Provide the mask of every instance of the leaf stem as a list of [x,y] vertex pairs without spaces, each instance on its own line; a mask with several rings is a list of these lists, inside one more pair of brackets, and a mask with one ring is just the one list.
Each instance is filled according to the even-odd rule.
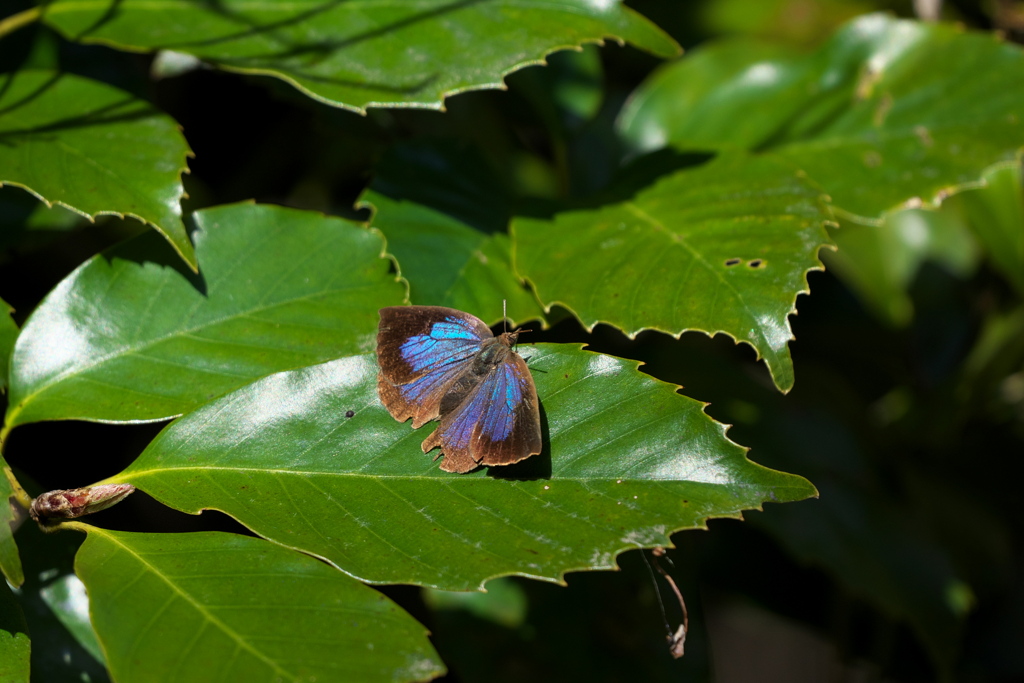
[[0,20],[0,38],[38,20],[42,12],[42,7],[37,6],[25,10]]
[[3,471],[11,486],[13,496],[19,505],[26,509],[30,508],[32,501],[32,497],[27,494],[14,475],[10,467],[4,464]]

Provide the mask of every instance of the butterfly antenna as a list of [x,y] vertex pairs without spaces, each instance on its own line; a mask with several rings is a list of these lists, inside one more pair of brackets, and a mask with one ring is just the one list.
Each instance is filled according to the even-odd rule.
[[507,333],[507,300],[503,298],[503,332]]

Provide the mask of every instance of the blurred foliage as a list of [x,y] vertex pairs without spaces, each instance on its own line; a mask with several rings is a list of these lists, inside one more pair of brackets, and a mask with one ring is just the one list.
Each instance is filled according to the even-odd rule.
[[[810,295],[798,298],[790,349],[797,379],[791,393],[781,396],[751,350],[721,335],[639,333],[634,339],[603,323],[588,332],[557,303],[546,315],[529,296],[517,303],[516,321],[537,318],[530,341],[587,343],[590,349],[643,361],[642,372],[685,386],[685,395],[711,403],[707,410],[758,463],[807,477],[820,491],[820,499],[772,506],[738,520],[714,520],[708,532],[678,532],[667,555],[689,606],[690,630],[684,659],[670,659],[655,586],[666,603],[669,629],[681,620],[667,588],[634,551],[619,556],[620,572],[571,572],[562,586],[519,578],[491,580],[485,593],[457,594],[384,586],[386,593],[427,627],[452,681],[821,680],[824,674],[892,681],[1019,681],[1024,675],[1024,514],[1017,485],[1024,473],[1024,196],[1017,162],[979,173],[977,187],[944,198],[940,205],[886,213],[875,225],[840,220],[830,229],[839,251],[823,254],[827,270],[809,274]],[[173,53],[139,54],[76,42],[37,22],[0,37],[0,67],[7,72],[25,68],[56,70],[118,88],[176,120],[196,158],[189,159],[182,212],[251,199],[367,221],[360,198],[377,208],[379,221],[403,209],[439,233],[456,235],[468,256],[444,264],[452,283],[476,250],[505,255],[504,230],[512,215],[547,222],[558,212],[587,210],[627,199],[656,179],[704,161],[670,149],[634,158],[615,125],[625,101],[661,62],[649,54],[613,43],[550,55],[547,65],[510,74],[506,91],[468,91],[445,101],[445,111],[371,108],[365,117],[312,100],[283,81],[226,73]],[[24,631],[32,636],[33,681],[107,680],[88,630],[76,635],[74,615],[61,613],[79,535],[43,536],[29,523],[17,532],[26,583],[3,599],[0,651],[24,659]],[[95,225],[62,208],[46,209],[18,187],[0,188],[0,296],[13,307],[18,325],[75,267],[143,229],[136,221],[103,216]],[[848,19],[875,9],[912,17],[913,2],[860,0],[638,0],[628,3],[688,49],[719,39],[772,41],[778,54],[805,54],[823,44]],[[41,490],[78,486],[121,471],[155,435],[155,428],[50,422],[17,428],[3,445],[6,460],[38,480]],[[140,496],[101,514],[96,524],[119,530],[246,530],[224,515],[178,516]],[[942,3],[942,18],[1019,40],[1024,31],[1020,2],[952,0]],[[431,298],[428,263],[418,263],[407,276]],[[417,244],[395,235],[395,253],[416,254]],[[18,0],[6,12],[29,10],[32,3]],[[741,112],[757,125],[756,103]]]

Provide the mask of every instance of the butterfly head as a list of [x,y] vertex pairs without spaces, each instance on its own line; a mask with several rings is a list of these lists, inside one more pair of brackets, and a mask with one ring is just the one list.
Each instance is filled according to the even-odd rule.
[[512,332],[505,332],[499,335],[498,338],[502,344],[510,348],[514,347],[517,341],[520,331],[517,330]]

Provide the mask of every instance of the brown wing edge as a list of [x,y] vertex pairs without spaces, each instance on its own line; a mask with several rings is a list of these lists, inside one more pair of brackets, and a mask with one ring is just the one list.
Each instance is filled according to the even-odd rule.
[[466,473],[481,465],[491,466],[512,464],[541,453],[543,445],[538,398],[532,376],[524,360],[514,352],[509,358],[519,365],[519,370],[526,379],[524,399],[517,408],[511,438],[501,441],[494,441],[479,438],[479,427],[475,429],[468,448],[457,449],[443,442],[448,416],[443,416],[440,425],[422,444],[424,454],[440,445],[443,456],[440,468],[446,472]]
[[393,306],[379,309],[380,319],[377,338],[378,396],[393,418],[402,423],[413,417],[413,428],[418,428],[439,417],[440,403],[446,390],[437,392],[437,400],[414,403],[406,400],[398,387],[418,379],[424,373],[415,373],[401,358],[400,347],[410,336],[428,333],[434,323],[447,317],[455,317],[470,321],[480,336],[491,336],[490,330],[483,321],[459,310],[440,306]]

